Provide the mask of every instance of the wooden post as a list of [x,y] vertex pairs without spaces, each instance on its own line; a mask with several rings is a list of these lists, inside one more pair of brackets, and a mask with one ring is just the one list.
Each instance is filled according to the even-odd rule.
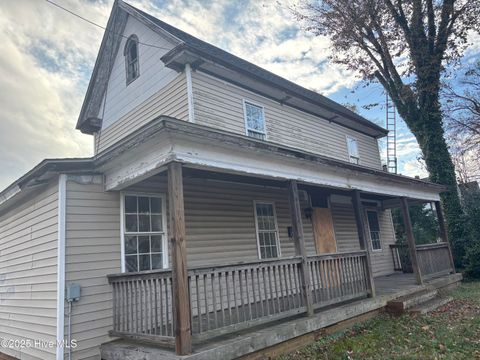
[[449,254],[452,272],[452,273],[456,273],[455,266],[455,265],[448,236],[445,219],[442,206],[440,201],[435,201],[435,207],[437,215],[438,222],[439,224],[440,236],[443,241],[447,243],[448,247]]
[[289,183],[289,199],[292,221],[293,238],[295,243],[296,255],[302,256],[302,261],[301,265],[302,269],[301,273],[302,277],[301,281],[303,290],[305,295],[305,299],[308,315],[310,316],[314,314],[313,308],[312,289],[309,268],[308,268],[303,227],[302,217],[297,184],[296,180],[291,180]]
[[173,162],[168,165],[168,187],[170,222],[170,234],[172,257],[172,294],[173,316],[175,335],[176,353],[179,355],[186,355],[191,353],[192,349],[190,314],[190,304],[188,282],[188,276],[186,250],[185,221],[184,210],[183,184],[182,165],[177,162]]
[[407,240],[413,271],[415,275],[417,284],[423,284],[422,274],[418,264],[416,245],[412,227],[411,220],[409,213],[409,208],[408,201],[405,197],[401,197],[400,200],[401,207],[405,228]]
[[352,199],[357,229],[360,245],[362,249],[366,250],[367,270],[367,280],[369,288],[369,297],[375,297],[375,287],[374,283],[372,266],[371,255],[371,248],[368,243],[367,239],[365,223],[365,219],[363,207],[361,202],[360,193],[359,189],[353,191]]

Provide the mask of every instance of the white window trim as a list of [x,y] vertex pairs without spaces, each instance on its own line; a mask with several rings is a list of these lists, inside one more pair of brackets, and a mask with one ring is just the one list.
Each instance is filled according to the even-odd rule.
[[[365,210],[365,216],[366,224],[368,231],[368,235],[370,246],[371,251],[376,253],[383,252],[382,236],[382,232],[381,230],[379,213],[377,209],[367,208]],[[374,249],[373,246],[373,242],[371,236],[370,225],[368,219],[368,211],[377,213],[377,219],[379,227],[379,237],[380,249]]]
[[[259,260],[266,260],[279,259],[282,257],[281,250],[280,237],[277,218],[275,202],[271,201],[255,200],[253,202],[254,212],[255,226],[255,230],[257,242],[257,253]],[[265,259],[261,257],[261,255],[259,233],[257,214],[257,204],[267,204],[272,205],[273,209],[273,213],[275,225],[276,238],[277,244],[277,258],[267,258]]]
[[249,137],[248,132],[250,131],[257,132],[258,134],[258,130],[254,129],[250,129],[248,126],[247,116],[246,105],[248,103],[255,106],[259,107],[262,109],[263,121],[263,131],[264,139],[262,140],[267,140],[268,138],[266,130],[266,126],[265,109],[263,105],[254,101],[247,99],[243,99],[244,122],[245,126],[245,135]]
[[166,193],[156,193],[134,192],[120,192],[120,205],[121,209],[120,213],[121,241],[121,272],[124,273],[126,272],[125,256],[125,225],[124,221],[125,217],[125,196],[141,196],[161,198],[162,208],[162,220],[164,228],[164,232],[154,232],[163,234],[162,251],[163,249],[162,255],[163,269],[169,268],[169,260],[168,237],[168,229],[166,209]]
[[[352,157],[359,159],[357,165],[360,165],[360,158],[361,160],[360,154],[359,143],[357,138],[350,135],[346,135],[346,141],[348,157],[348,162],[352,163],[351,160]],[[349,144],[349,140],[353,140],[355,141],[357,145],[357,149],[358,155],[357,157],[351,155],[350,152]],[[353,164],[355,164],[354,162]]]

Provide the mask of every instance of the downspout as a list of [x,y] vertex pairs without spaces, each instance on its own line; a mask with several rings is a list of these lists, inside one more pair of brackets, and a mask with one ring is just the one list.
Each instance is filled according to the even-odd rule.
[[194,110],[193,87],[192,82],[192,72],[191,67],[189,63],[185,64],[185,70],[187,86],[187,91],[188,113],[188,121],[192,123],[196,122],[195,121]]
[[56,348],[56,360],[64,360],[64,344],[65,307],[64,303],[65,295],[65,246],[66,224],[66,189],[67,175],[60,173],[58,181],[58,232],[57,255],[57,306],[56,341],[57,339]]

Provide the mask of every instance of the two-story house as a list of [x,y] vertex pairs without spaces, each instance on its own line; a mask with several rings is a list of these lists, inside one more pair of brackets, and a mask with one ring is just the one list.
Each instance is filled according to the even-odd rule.
[[[0,193],[0,337],[13,341],[0,352],[19,359],[163,359],[167,358],[232,359],[259,351],[382,308],[392,299],[458,282],[446,238],[439,199],[443,186],[382,171],[377,139],[386,136],[386,130],[325,97],[297,85],[173,27],[119,0],[114,4],[76,128],[94,137],[95,151],[93,158],[45,160]],[[408,203],[436,202],[443,242],[416,247],[408,215]],[[403,207],[408,238],[408,252],[414,274],[403,274],[390,212],[392,207]],[[61,342],[73,340],[73,347],[61,346]]]

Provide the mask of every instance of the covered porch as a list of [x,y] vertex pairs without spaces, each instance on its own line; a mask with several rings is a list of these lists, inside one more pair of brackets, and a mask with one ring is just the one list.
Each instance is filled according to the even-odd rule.
[[[151,210],[161,225],[155,235],[163,238],[163,246],[156,245],[156,262],[162,256],[165,269],[124,272],[107,276],[112,287],[113,309],[113,337],[151,342],[174,350],[179,355],[195,354],[205,341],[214,341],[230,334],[254,332],[256,328],[299,319],[313,329],[329,311],[344,309],[344,316],[364,313],[373,304],[382,304],[383,298],[378,296],[374,276],[394,273],[396,256],[387,245],[380,249],[382,226],[377,213],[388,213],[389,208],[401,206],[407,227],[407,245],[416,285],[423,286],[425,281],[455,272],[447,240],[438,195],[444,189],[436,185],[285,148],[167,119],[141,130],[109,154],[102,155],[98,162],[105,174],[107,191],[121,191],[125,194],[163,193],[164,210]],[[409,203],[436,202],[443,243],[421,248],[416,246],[408,213]],[[140,270],[141,253],[132,263],[125,260],[131,253],[122,253],[123,271],[129,266]],[[333,198],[337,198],[339,213],[337,227],[329,225],[336,217],[324,209],[335,210],[328,202]],[[322,210],[324,222],[314,223],[315,207]],[[237,187],[255,186],[255,199]],[[216,202],[206,218],[205,203]],[[365,301],[368,307],[360,309],[354,304]],[[333,248],[328,240],[336,237],[338,241]],[[145,216],[138,213],[125,211],[127,215]],[[388,236],[393,246],[394,236],[392,231]],[[278,206],[278,215],[274,206],[262,206],[274,203]],[[281,217],[281,226],[273,218]],[[299,336],[293,329],[290,337]],[[147,264],[153,264],[153,253]],[[236,191],[222,192],[227,187]],[[282,237],[282,246],[275,246]],[[140,233],[133,236],[152,235]]]
[[[422,200],[382,196],[362,191],[320,187],[307,184],[298,184],[296,180],[283,181],[228,174],[171,162],[164,171],[152,178],[126,188],[124,192],[130,194],[137,189],[155,185],[163,188],[168,195],[169,255],[170,268],[108,275],[113,291],[113,325],[111,336],[156,343],[175,350],[180,356],[192,353],[206,341],[211,342],[234,333],[300,317],[317,317],[333,308],[340,308],[368,298],[385,300],[405,293],[429,281],[455,272],[447,242],[425,245],[415,245],[408,212],[409,202],[418,204]],[[214,258],[225,250],[212,251],[202,265],[188,265],[188,249],[199,251],[189,245],[188,227],[194,221],[191,200],[185,200],[185,183],[189,194],[192,183],[197,183],[199,178],[203,181],[210,180],[210,185],[225,186],[232,188],[254,184],[266,193],[271,189],[284,195],[288,220],[282,222],[282,226],[288,222],[289,228],[280,232],[276,224],[276,235],[281,232],[292,240],[291,252],[284,240],[284,253],[270,258],[263,258],[258,247],[260,259],[255,261],[233,261],[229,264]],[[372,262],[372,233],[369,228],[366,209],[378,208],[383,210],[401,205],[406,221],[409,241],[406,245],[413,269],[413,274],[398,272],[394,275],[375,277]],[[359,243],[356,251],[335,251],[321,254],[313,239],[306,240],[312,193],[349,198],[353,211],[355,233],[352,240]],[[384,249],[391,260],[391,273],[402,268],[398,251],[393,247]],[[438,218],[442,219],[440,204],[437,200]],[[199,255],[190,258],[198,264]],[[224,233],[219,235],[226,240],[230,235]],[[441,224],[441,235],[446,232]],[[205,217],[200,221],[211,221]]]

